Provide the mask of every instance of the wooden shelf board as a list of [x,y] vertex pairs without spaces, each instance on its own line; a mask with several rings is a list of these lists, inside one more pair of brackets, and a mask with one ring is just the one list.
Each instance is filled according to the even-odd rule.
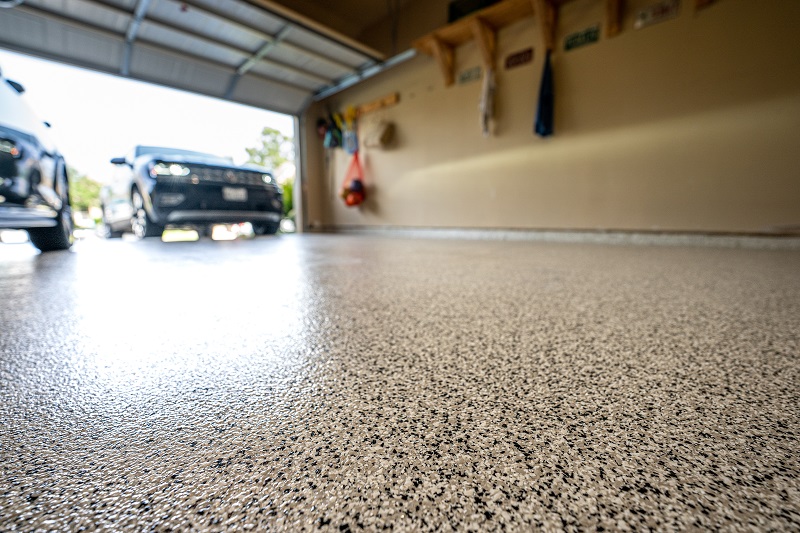
[[621,33],[623,13],[623,0],[606,0],[606,33],[607,37],[613,37]]
[[[452,85],[455,79],[454,66],[454,54],[457,47],[471,40],[477,41],[484,68],[493,69],[495,65],[496,32],[500,29],[527,17],[535,16],[541,32],[546,50],[554,50],[559,7],[574,0],[503,0],[493,5],[485,8],[434,31],[414,41],[413,46],[420,52],[435,58],[443,75],[446,87]],[[623,0],[606,0],[607,25],[611,36],[619,32]],[[699,2],[708,2],[714,0],[695,0]]]
[[429,34],[417,40],[413,44],[416,49],[428,55],[434,56],[434,41],[437,40],[446,45],[454,48],[474,38],[473,28],[475,19],[480,19],[483,23],[496,30],[526,17],[533,15],[533,5],[531,0],[504,0],[498,3],[478,11],[447,26],[440,28]]

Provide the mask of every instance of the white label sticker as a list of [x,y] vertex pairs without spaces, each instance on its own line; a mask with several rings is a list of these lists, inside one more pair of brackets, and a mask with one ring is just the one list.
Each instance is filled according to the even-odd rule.
[[634,29],[640,29],[644,27],[677,17],[679,12],[680,0],[663,0],[638,11],[634,25]]

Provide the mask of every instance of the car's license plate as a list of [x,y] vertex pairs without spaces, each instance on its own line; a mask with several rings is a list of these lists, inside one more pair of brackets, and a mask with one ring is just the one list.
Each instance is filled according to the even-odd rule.
[[223,199],[227,201],[236,201],[240,202],[247,201],[247,189],[243,188],[223,187],[222,192]]

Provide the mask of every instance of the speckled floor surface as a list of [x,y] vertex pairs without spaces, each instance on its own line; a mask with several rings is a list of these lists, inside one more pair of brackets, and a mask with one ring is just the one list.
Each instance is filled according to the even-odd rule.
[[711,530],[786,531],[800,529],[800,251],[459,241],[340,236],[293,236],[224,243],[85,242],[70,253],[38,256],[17,246],[0,248],[0,531],[158,530],[431,530]]

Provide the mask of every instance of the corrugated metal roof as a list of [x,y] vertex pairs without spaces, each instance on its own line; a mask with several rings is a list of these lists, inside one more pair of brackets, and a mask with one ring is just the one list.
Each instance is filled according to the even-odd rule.
[[294,18],[282,9],[279,13],[269,9],[268,2],[248,0],[25,0],[19,6],[0,10],[0,47],[75,65],[226,99],[284,113],[299,114],[312,97],[381,62],[380,54],[337,35],[303,23],[302,17]]

